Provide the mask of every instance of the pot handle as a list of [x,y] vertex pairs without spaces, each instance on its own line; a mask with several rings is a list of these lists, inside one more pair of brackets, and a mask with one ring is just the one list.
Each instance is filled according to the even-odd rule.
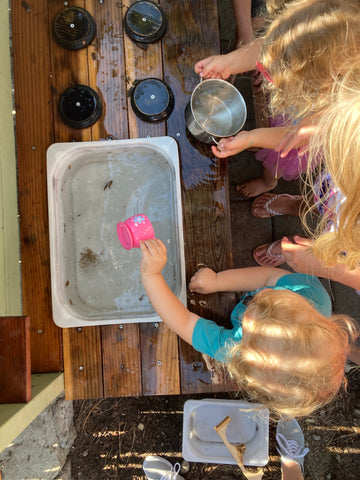
[[212,135],[211,137],[211,139],[216,145],[220,146],[220,143],[216,140],[215,139]]

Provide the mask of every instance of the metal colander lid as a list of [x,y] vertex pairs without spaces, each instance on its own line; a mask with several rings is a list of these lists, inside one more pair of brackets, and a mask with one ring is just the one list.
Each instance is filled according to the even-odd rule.
[[53,24],[53,32],[55,40],[63,47],[68,49],[75,50],[85,48],[94,38],[96,31],[95,21],[88,11],[80,7],[74,7],[68,7],[60,11],[55,18]]
[[174,107],[174,96],[172,91],[168,85],[162,80],[154,78],[150,78],[137,82],[131,91],[131,104],[134,112],[141,120],[149,122],[154,122],[166,119],[171,113]]
[[60,98],[58,106],[60,115],[63,121],[69,126],[75,128],[85,128],[90,126],[96,122],[100,116],[102,111],[101,101],[99,96],[95,90],[85,85],[74,85],[64,91]]
[[133,41],[147,44],[156,42],[162,38],[167,28],[167,24],[166,15],[163,9],[157,4],[148,0],[143,1],[137,1],[128,8],[124,18],[125,32]]

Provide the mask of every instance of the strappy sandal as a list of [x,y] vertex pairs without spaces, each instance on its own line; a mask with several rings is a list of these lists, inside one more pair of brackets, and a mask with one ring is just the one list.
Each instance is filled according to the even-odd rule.
[[[269,244],[263,244],[254,249],[253,254],[254,259],[259,265],[264,266],[269,266],[276,267],[286,262],[285,257],[281,254],[276,254],[271,251],[278,245],[281,244],[281,240],[278,240]],[[266,249],[264,256],[269,258],[262,261],[260,261],[257,256],[257,253],[261,250],[263,250]]]
[[[293,195],[285,193],[279,194],[265,193],[256,198],[253,202],[251,208],[251,212],[254,217],[259,218],[268,218],[276,216],[281,216],[285,214],[273,210],[270,206],[275,200],[281,197],[286,197],[293,200],[301,200],[303,196],[299,195]],[[264,198],[264,195],[268,196],[269,200],[263,205],[258,205],[260,199]],[[255,208],[259,208],[267,212],[264,214],[259,214],[255,213]]]

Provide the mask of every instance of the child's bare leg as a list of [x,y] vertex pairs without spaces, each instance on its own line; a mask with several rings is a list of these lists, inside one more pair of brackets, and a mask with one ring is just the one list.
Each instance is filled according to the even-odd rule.
[[236,25],[236,48],[240,48],[242,45],[247,44],[253,41],[255,37],[255,33],[261,29],[265,23],[264,18],[260,17],[251,17],[251,0],[232,0],[233,9]]
[[282,480],[304,480],[300,465],[294,462],[291,462],[287,463],[282,463]]
[[236,187],[236,190],[244,197],[254,197],[273,189],[277,186],[278,181],[273,175],[271,171],[263,167],[263,174],[262,176],[241,184]]
[[251,17],[251,0],[232,0],[233,9],[236,25],[236,48],[239,48],[241,45],[249,43],[252,41],[254,36],[253,33]]

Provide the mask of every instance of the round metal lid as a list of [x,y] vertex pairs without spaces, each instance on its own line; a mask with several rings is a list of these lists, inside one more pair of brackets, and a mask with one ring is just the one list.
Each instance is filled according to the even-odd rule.
[[90,13],[83,8],[74,6],[75,7],[67,7],[58,13],[53,23],[53,34],[56,41],[62,46],[67,49],[76,50],[84,48],[93,40],[96,30],[96,25],[94,20]]
[[124,18],[125,31],[128,36],[134,41],[142,43],[153,43],[161,39],[167,28],[167,24],[166,15],[163,9],[157,4],[148,0],[137,1],[128,8]]
[[85,85],[74,85],[65,90],[61,96],[58,104],[59,112],[63,121],[69,126],[75,128],[85,128],[90,126],[96,122],[100,116],[102,111],[101,101],[99,95],[91,88]]
[[154,122],[167,119],[174,107],[174,96],[169,86],[164,81],[154,78],[148,78],[136,83],[131,92],[131,104],[135,114],[143,121]]

